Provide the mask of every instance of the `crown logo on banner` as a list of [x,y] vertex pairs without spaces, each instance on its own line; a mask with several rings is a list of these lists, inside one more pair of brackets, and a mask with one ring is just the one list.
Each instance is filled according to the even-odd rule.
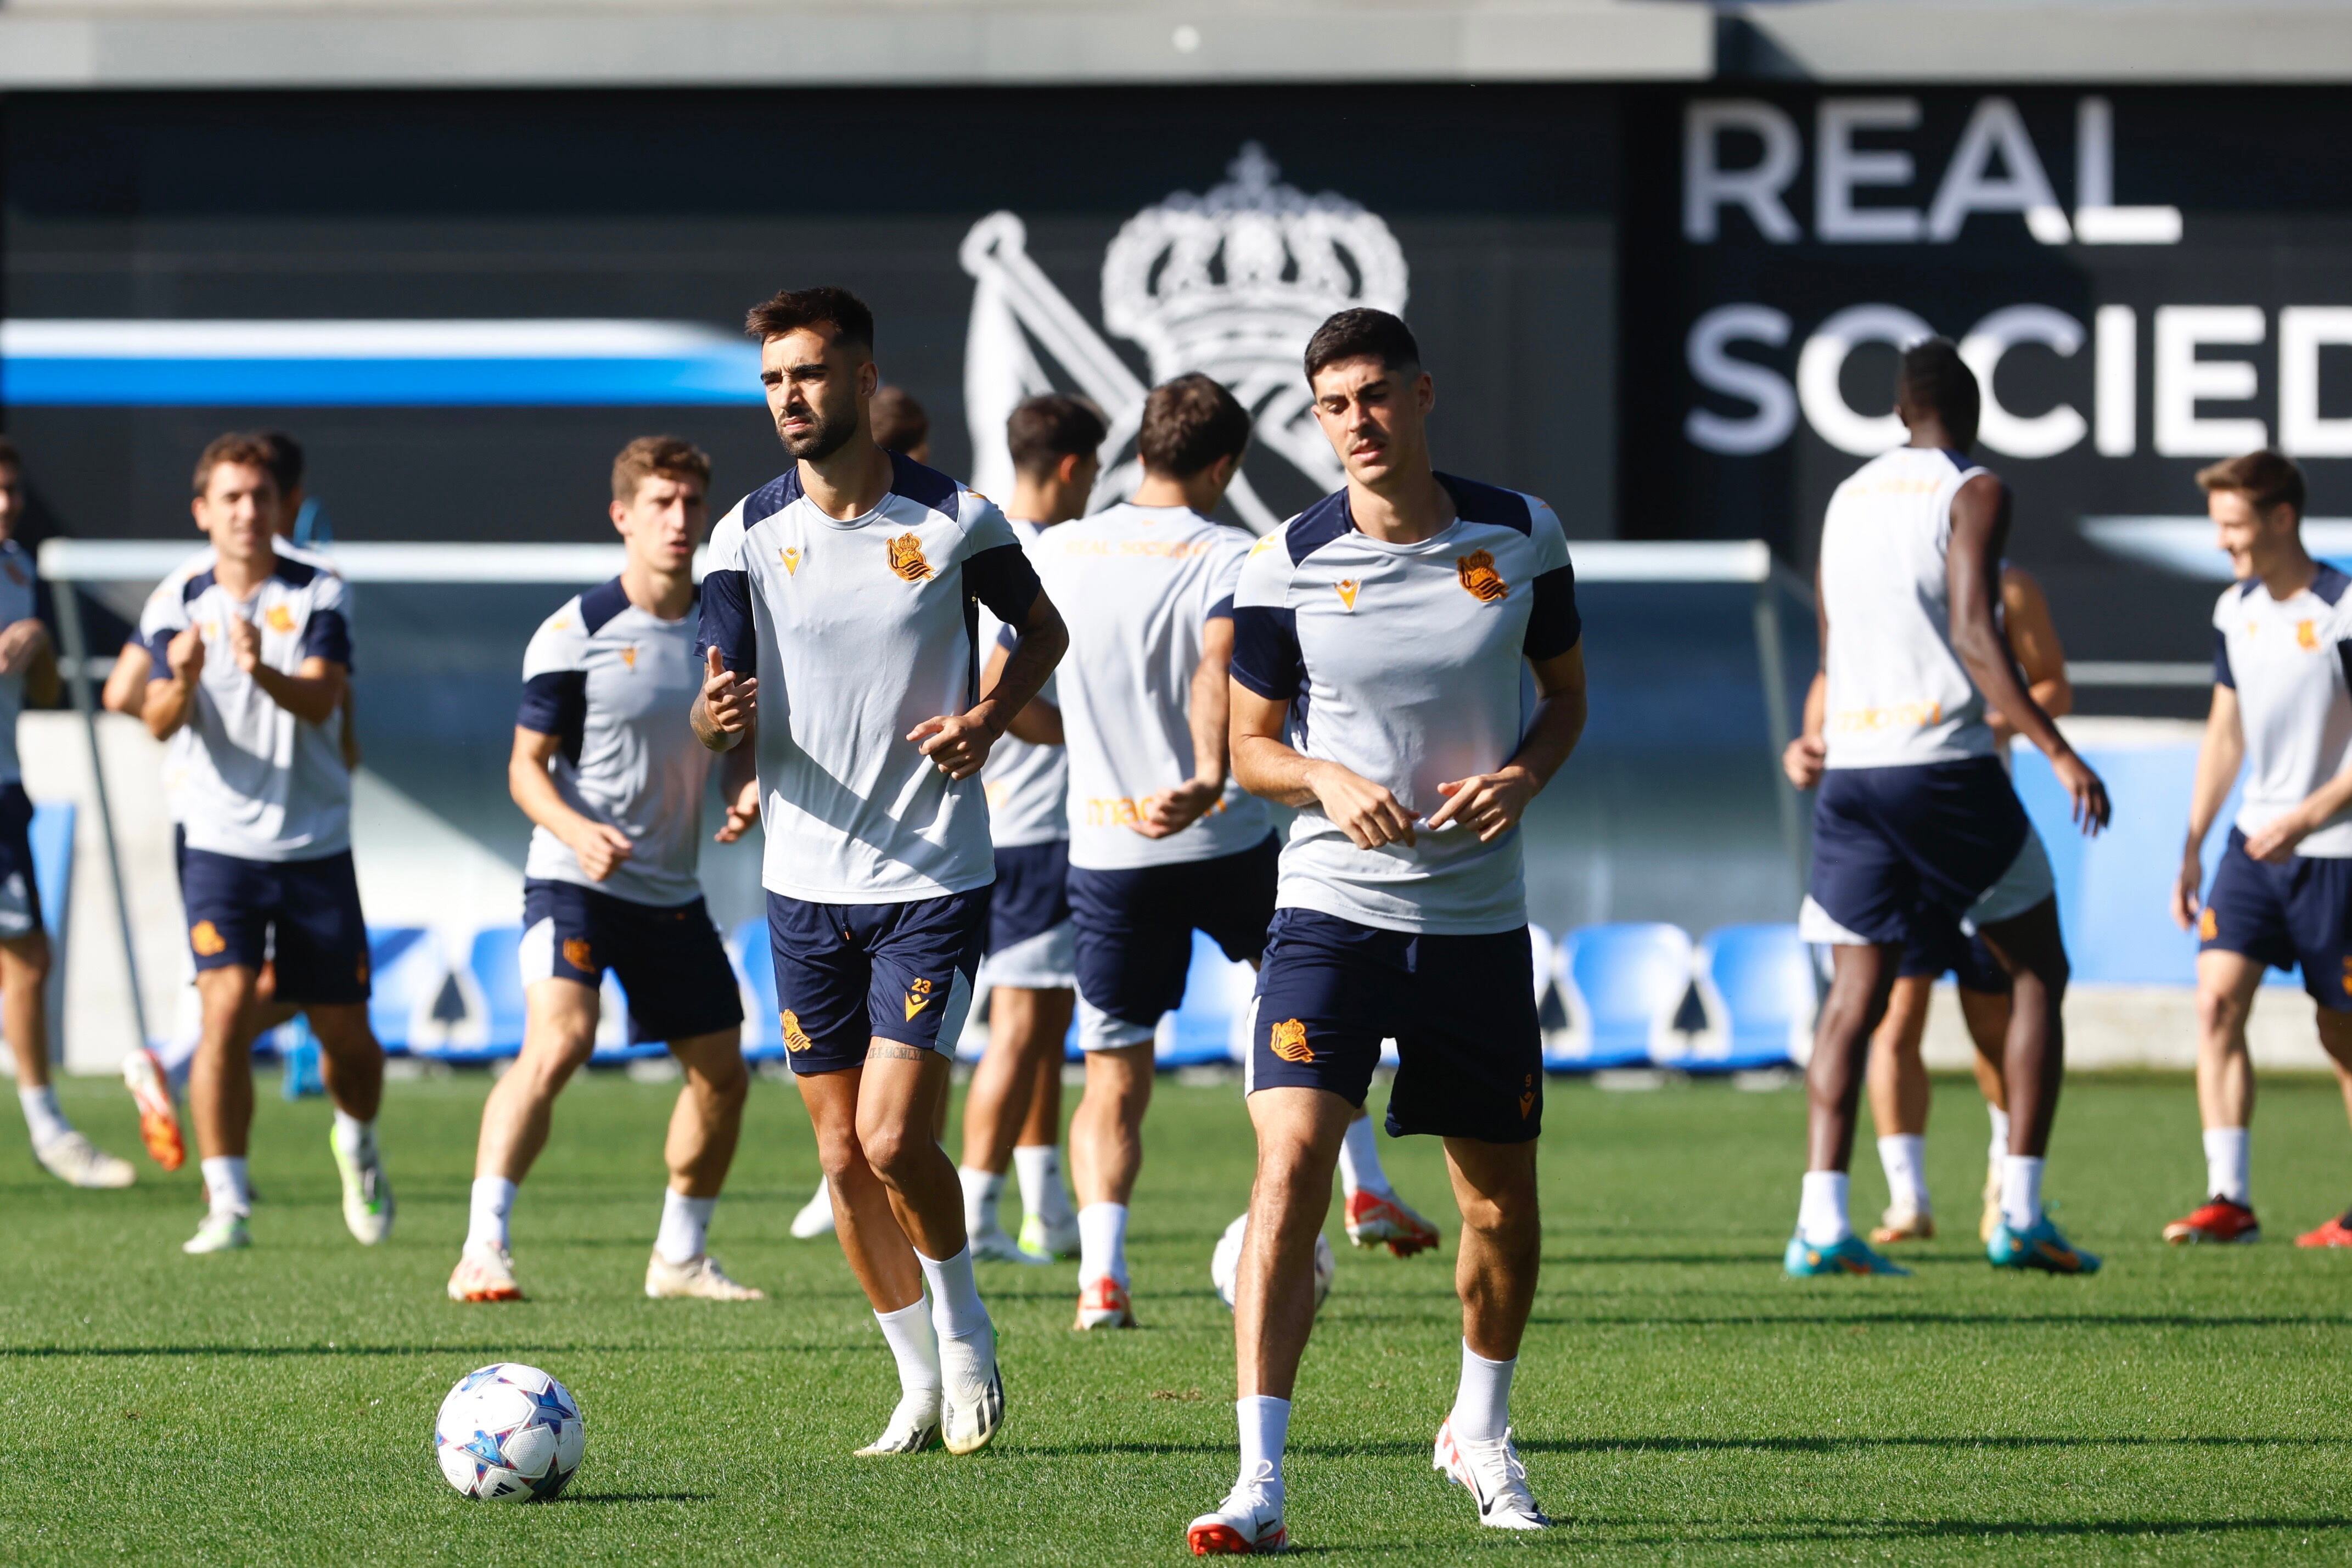
[[1202,195],[1181,192],[1139,213],[1122,227],[1105,253],[1100,293],[1105,328],[1144,349],[1155,382],[1186,371],[1202,371],[1238,391],[1268,374],[1296,379],[1307,340],[1329,314],[1357,306],[1402,312],[1407,298],[1407,267],[1402,247],[1383,220],[1351,199],[1328,192],[1310,195],[1278,181],[1279,168],[1254,141],[1227,167],[1228,179]]

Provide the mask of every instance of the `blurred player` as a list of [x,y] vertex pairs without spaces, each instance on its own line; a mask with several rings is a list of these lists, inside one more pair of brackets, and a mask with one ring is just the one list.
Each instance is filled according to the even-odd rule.
[[25,706],[54,704],[61,685],[54,644],[37,612],[34,557],[14,538],[26,512],[21,460],[14,444],[0,435],[0,1026],[14,1057],[18,1094],[35,1158],[51,1174],[77,1187],[109,1188],[129,1186],[136,1174],[127,1162],[99,1149],[66,1120],[50,1081],[46,993],[52,961],[34,870],[28,832],[34,809],[24,789],[16,744],[17,719]]
[[[509,1219],[518,1187],[548,1140],[555,1096],[594,1050],[604,971],[615,972],[628,998],[631,1040],[666,1040],[685,1071],[665,1151],[671,1176],[645,1285],[647,1296],[748,1301],[763,1295],[730,1279],[705,1249],[706,1230],[736,1147],[750,1079],[740,1051],[741,1010],[730,965],[697,881],[702,801],[713,756],[694,738],[687,715],[702,679],[697,656],[693,555],[705,532],[709,462],[702,453],[676,437],[643,437],[626,445],[613,464],[611,520],[625,542],[628,562],[620,577],[568,601],[540,627],[524,656],[524,692],[509,771],[511,796],[535,825],[527,859],[521,952],[527,1013],[520,1059],[495,1083],[483,1112],[467,1237],[446,1289],[453,1301],[520,1301],[509,1249]],[[742,823],[732,810],[719,840],[739,837]]]
[[[1433,473],[1425,425],[1435,394],[1410,331],[1393,315],[1354,308],[1324,322],[1305,353],[1315,411],[1349,481],[1253,549],[1234,594],[1232,727],[1234,773],[1251,791],[1297,809],[1253,1016],[1246,1083],[1259,1157],[1235,1299],[1240,1479],[1218,1509],[1192,1521],[1187,1539],[1196,1554],[1284,1549],[1283,1456],[1297,1372],[1313,1321],[1313,1253],[1340,1149],[1389,1036],[1402,1056],[1387,1112],[1390,1133],[1441,1135],[1464,1224],[1456,1272],[1464,1324],[1457,1396],[1436,1437],[1434,1468],[1472,1492],[1482,1525],[1546,1529],[1509,1432],[1508,1395],[1540,1263],[1536,1152],[1544,1094],[1518,827],[1525,808],[1570,754],[1585,719],[1583,657],[1567,544],[1556,516],[1537,498]],[[1522,710],[1522,670],[1531,664],[1538,698],[1531,716]]]
[[2045,753],[2086,834],[2106,825],[2106,792],[2023,685],[1998,613],[2000,557],[2011,522],[2011,496],[2000,479],[1965,455],[1975,440],[1980,399],[1976,380],[1949,341],[1930,339],[1904,351],[1895,401],[1910,443],[1869,463],[1838,487],[1828,510],[1818,559],[1825,725],[1809,742],[1822,749],[1813,871],[1800,925],[1807,940],[1833,946],[1834,974],[1820,1015],[1811,1065],[1809,1149],[1799,1222],[1784,1258],[1790,1274],[1900,1272],[1850,1229],[1846,1177],[1870,1035],[1883,1017],[1906,941],[1953,918],[1979,933],[2013,986],[2002,1072],[2012,1124],[2002,1176],[2002,1218],[1987,1248],[1998,1266],[2090,1273],[2099,1260],[2069,1246],[2042,1212],[2040,1180],[2063,1069],[2062,1005],[2067,973],[2049,862],[1995,751],[1988,705]]
[[[997,507],[943,476],[874,445],[866,412],[877,384],[871,312],[845,289],[782,291],[749,313],[772,417],[795,465],[739,504],[715,530],[699,632],[709,673],[692,710],[697,735],[715,751],[754,745],[765,839],[764,876],[782,1036],[818,1140],[842,1245],[898,1360],[903,1396],[870,1453],[914,1452],[938,1439],[961,1455],[989,1443],[1005,1407],[992,1325],[976,1287],[955,1167],[934,1136],[951,1051],[970,1004],[993,869],[979,772],[1009,718],[1040,689],[1066,643],[1059,619]],[[993,691],[979,695],[971,608],[977,600],[1018,630],[1017,643]]]
[[152,594],[141,619],[152,669],[142,716],[158,740],[190,734],[173,755],[187,774],[177,793],[184,828],[183,893],[205,1023],[189,1084],[210,1207],[187,1251],[200,1253],[247,1246],[250,1194],[246,1158],[252,1113],[251,1052],[257,983],[266,956],[274,959],[278,1003],[304,1009],[321,1045],[327,1089],[336,1106],[331,1143],[343,1183],[343,1218],[357,1239],[373,1245],[389,1235],[395,1210],[374,1137],[384,1057],[367,1023],[368,946],[349,846],[350,773],[331,727],[350,678],[352,645],[341,579],[275,552],[272,531],[279,503],[266,446],[251,436],[226,435],[208,444],[195,469],[194,515],[214,547],[204,571],[174,573]]
[[[1016,717],[1012,732],[992,750],[982,777],[989,804],[996,876],[991,894],[989,939],[979,978],[989,996],[990,1044],[970,1083],[964,1108],[961,1183],[975,1257],[1043,1262],[1077,1249],[1078,1227],[1059,1167],[1061,1071],[1075,1000],[1075,937],[1068,894],[1067,769],[1056,691],[1057,675]],[[1007,436],[1016,476],[1005,516],[1035,563],[1042,534],[1083,515],[1096,481],[1108,425],[1094,405],[1066,394],[1045,394],[1022,402],[1008,420]],[[1008,657],[994,617],[983,612],[979,622],[984,690],[992,686]],[[1003,1230],[998,1209],[1008,1166],[1017,1166],[1024,1215],[1019,1243]]]
[[[1872,1039],[1868,1091],[1891,1202],[1870,1240],[1881,1245],[1933,1238],[1935,1229],[1925,1175],[1924,1141],[1932,1091],[1920,1052],[1933,985],[1948,972],[1956,978],[1959,1008],[1975,1050],[1973,1068],[1990,1113],[1990,1134],[1979,1239],[1989,1242],[1999,1222],[2000,1165],[2010,1141],[2001,1061],[2010,1017],[2010,981],[1979,936],[1962,932],[1957,920],[1923,909],[1906,944],[1885,1017]],[[2022,569],[2002,562],[2000,618],[2030,693],[2053,719],[2072,711],[2074,695],[2047,601],[2037,580]],[[1784,766],[1800,789],[1813,789],[1822,770],[1825,679],[1818,672],[1807,698],[1805,735],[1790,744]],[[1987,710],[1998,757],[2006,768],[2014,729],[1997,710]]]
[[[2255,1095],[2244,1028],[2265,967],[2301,967],[2318,1033],[2352,1111],[2352,699],[2346,682],[2352,664],[2352,580],[2308,556],[2300,535],[2305,486],[2298,466],[2279,453],[2262,450],[2213,465],[2196,475],[2235,579],[2214,610],[2214,686],[2173,903],[2175,919],[2198,930],[2199,1101],[2208,1172],[2208,1202],[2163,1230],[2168,1242],[2254,1242],[2261,1234],[2249,1197],[2250,1125]],[[2200,907],[2202,842],[2243,765],[2246,785],[2213,881]],[[2301,1246],[2352,1246],[2352,1213],[2299,1237]]]

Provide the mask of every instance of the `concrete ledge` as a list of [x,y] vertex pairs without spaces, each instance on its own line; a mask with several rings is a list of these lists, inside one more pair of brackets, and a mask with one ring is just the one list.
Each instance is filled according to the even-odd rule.
[[1966,82],[2059,81],[2067,83],[2336,81],[2352,78],[2352,8],[2324,5],[2139,3],[2136,0],[2063,4],[1889,3],[1885,0],[1816,0],[1794,4],[1748,4],[1727,7],[1718,55],[1722,75],[1835,81]]
[[[2198,1050],[2193,991],[2184,988],[2075,986],[2069,990],[2065,1008],[2068,1067],[2075,1071],[2132,1069],[2193,1071]],[[2256,999],[2248,1030],[2251,1053],[2259,1069],[2326,1071],[2331,1064],[2316,1042],[2311,998],[2298,988],[2265,986]],[[1922,1054],[1931,1070],[1969,1071],[1973,1052],[1958,1008],[1955,988],[1948,983],[1936,987]]]

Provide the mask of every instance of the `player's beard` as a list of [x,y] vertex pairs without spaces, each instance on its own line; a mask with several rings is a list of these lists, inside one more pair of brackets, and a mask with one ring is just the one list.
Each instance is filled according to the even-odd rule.
[[804,410],[812,428],[795,436],[779,429],[780,437],[787,451],[796,460],[820,462],[840,449],[855,433],[856,421],[854,410],[845,413],[828,411],[812,404]]

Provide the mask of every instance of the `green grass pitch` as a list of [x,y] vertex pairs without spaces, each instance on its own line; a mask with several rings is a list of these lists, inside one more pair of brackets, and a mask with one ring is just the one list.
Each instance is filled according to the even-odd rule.
[[[261,1099],[252,1251],[194,1260],[176,1251],[198,1217],[194,1166],[119,1194],[69,1192],[34,1170],[14,1116],[0,1144],[0,1561],[1136,1563],[1180,1559],[1184,1522],[1220,1496],[1234,1472],[1230,1321],[1206,1279],[1213,1239],[1244,1202],[1251,1154],[1235,1090],[1162,1084],[1133,1227],[1139,1333],[1072,1333],[1073,1270],[982,1266],[1001,1332],[1011,1416],[994,1450],[971,1459],[853,1460],[896,1392],[886,1352],[832,1242],[793,1243],[785,1227],[814,1176],[806,1122],[789,1087],[761,1082],[713,1249],[773,1299],[748,1308],[644,1301],[638,1290],[657,1209],[667,1089],[601,1075],[575,1084],[515,1219],[528,1304],[463,1308],[441,1294],[461,1233],[481,1076],[394,1083],[383,1134],[402,1207],[394,1240],[366,1253],[341,1230],[321,1103]],[[1288,1471],[1293,1539],[1330,1561],[2227,1561],[2352,1558],[2352,1255],[2298,1253],[2288,1238],[2352,1196],[2352,1143],[2332,1083],[2283,1079],[2264,1088],[2255,1185],[2272,1238],[2254,1249],[2169,1251],[2155,1238],[2200,1185],[2193,1099],[2184,1079],[2091,1078],[2069,1086],[2049,1186],[2074,1237],[2109,1259],[2090,1281],[1994,1274],[1971,1242],[1985,1123],[1967,1084],[1939,1083],[1930,1162],[1950,1238],[1916,1251],[1912,1280],[1788,1281],[1777,1263],[1795,1206],[1803,1098],[1705,1084],[1630,1094],[1555,1084],[1544,1148],[1546,1270],[1514,1402],[1536,1493],[1564,1525],[1540,1540],[1482,1531],[1427,1458],[1456,1370],[1451,1221],[1436,1147],[1421,1139],[1386,1145],[1402,1191],[1448,1221],[1446,1257],[1403,1261],[1347,1250],[1304,1370]],[[496,1358],[541,1364],[573,1387],[590,1422],[586,1463],[566,1499],[543,1508],[467,1503],[445,1487],[426,1451],[436,1402],[458,1375]],[[117,1151],[135,1145],[128,1101],[108,1084],[73,1082],[67,1109]],[[1866,1143],[1853,1190],[1858,1218],[1884,1200]]]

